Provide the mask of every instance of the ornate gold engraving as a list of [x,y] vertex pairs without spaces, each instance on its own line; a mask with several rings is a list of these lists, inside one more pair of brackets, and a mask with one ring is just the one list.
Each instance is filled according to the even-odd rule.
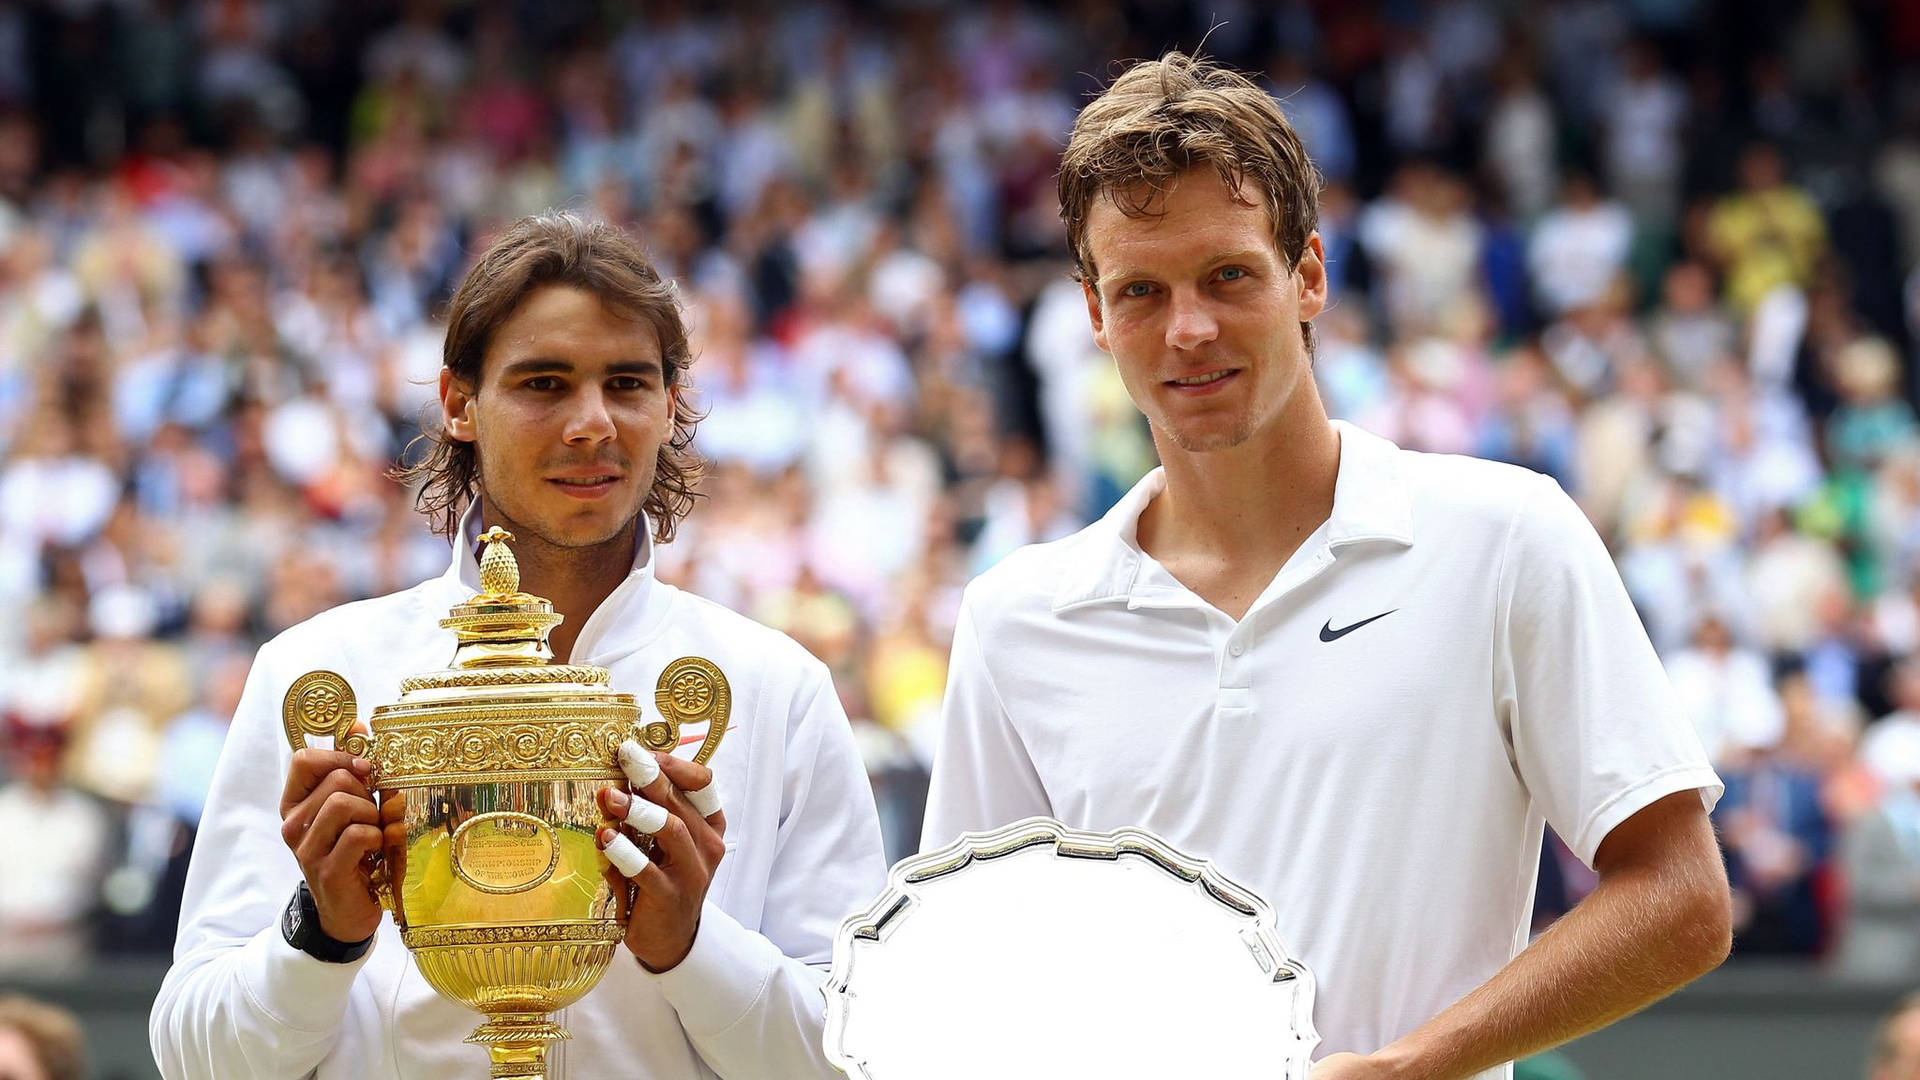
[[409,949],[426,949],[453,946],[535,944],[562,942],[618,942],[624,938],[624,928],[612,922],[593,921],[589,922],[557,922],[514,925],[450,927],[418,927],[401,931],[401,937]]
[[338,743],[350,730],[357,716],[355,695],[349,683],[337,673],[327,670],[315,670],[300,676],[288,689],[283,699],[283,726],[291,747],[297,751],[306,747],[306,736],[331,736]]
[[494,1053],[489,1073],[490,1080],[545,1076],[543,1044],[553,1041],[569,1039],[571,1034],[537,1014],[517,1015],[509,1013],[496,1015],[472,1034],[466,1042],[486,1046]]
[[[634,733],[631,708],[545,706],[506,709],[493,716],[462,723],[418,724],[404,726],[383,724],[369,752],[383,787],[405,787],[452,780],[472,782],[493,778],[523,780],[522,772],[599,776],[613,780],[622,776],[617,763],[618,746]],[[587,712],[592,722],[564,720]],[[590,716],[596,712],[606,714],[604,719]]]
[[[666,722],[647,725],[643,732],[656,738],[642,738],[651,748],[670,750],[678,745],[680,726],[705,722],[709,724],[703,743],[692,760],[704,764],[712,757],[728,727],[731,707],[730,685],[718,666],[703,657],[689,656],[673,661],[662,673],[656,683],[655,703]],[[667,745],[655,745],[659,728],[669,727],[671,735]]]
[[592,686],[605,686],[609,681],[609,674],[606,668],[583,665],[555,665],[528,669],[490,669],[452,670],[413,676],[402,681],[402,692],[432,688],[518,686],[533,684],[558,684],[573,683]]

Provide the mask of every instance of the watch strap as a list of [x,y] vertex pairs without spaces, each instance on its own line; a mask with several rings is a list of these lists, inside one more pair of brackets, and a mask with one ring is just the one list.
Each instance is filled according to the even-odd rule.
[[290,946],[325,963],[349,963],[359,959],[371,948],[373,934],[358,942],[342,942],[327,935],[321,925],[316,903],[307,884],[303,879],[298,885],[282,923],[283,937]]

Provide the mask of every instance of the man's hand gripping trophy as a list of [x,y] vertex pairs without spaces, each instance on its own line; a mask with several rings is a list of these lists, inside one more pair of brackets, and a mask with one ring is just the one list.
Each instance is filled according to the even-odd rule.
[[[725,852],[726,817],[712,788],[713,773],[705,765],[646,749],[631,739],[620,748],[619,760],[633,787],[632,795],[613,787],[600,790],[600,808],[622,827],[601,829],[597,838],[612,866],[606,871],[622,901],[621,917],[627,925],[625,944],[646,970],[657,973],[676,967],[692,948],[705,898]],[[627,831],[649,839],[645,852]]]

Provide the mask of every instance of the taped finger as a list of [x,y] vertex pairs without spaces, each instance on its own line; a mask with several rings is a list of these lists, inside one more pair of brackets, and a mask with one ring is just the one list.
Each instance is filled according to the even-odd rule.
[[609,860],[621,874],[630,879],[638,877],[650,862],[634,842],[624,835],[618,833],[608,842],[603,850]]
[[720,793],[710,784],[697,790],[684,791],[683,795],[701,816],[710,818],[721,810]]
[[652,753],[644,748],[638,741],[629,739],[621,744],[618,754],[620,764],[634,789],[644,788],[652,784],[660,776],[660,768]]
[[644,798],[634,797],[624,821],[626,825],[645,835],[657,834],[665,825],[669,816],[669,810]]

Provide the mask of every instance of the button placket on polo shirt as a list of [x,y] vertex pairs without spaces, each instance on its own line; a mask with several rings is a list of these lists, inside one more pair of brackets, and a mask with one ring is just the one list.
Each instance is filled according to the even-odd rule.
[[1254,617],[1251,611],[1237,621],[1218,609],[1208,604],[1209,629],[1216,665],[1216,671],[1214,719],[1218,721],[1236,721],[1252,716],[1252,705],[1250,652],[1253,644]]
[[1219,657],[1219,678],[1216,690],[1216,716],[1223,721],[1251,717],[1256,709],[1252,681],[1259,630],[1268,611],[1287,596],[1317,577],[1333,564],[1335,557],[1330,546],[1322,545],[1304,565],[1294,565],[1291,559],[1237,624],[1231,622]]
[[1248,718],[1253,714],[1252,667],[1251,656],[1257,617],[1252,611],[1243,620],[1232,627],[1219,658],[1219,675],[1216,693],[1216,717],[1224,721]]

